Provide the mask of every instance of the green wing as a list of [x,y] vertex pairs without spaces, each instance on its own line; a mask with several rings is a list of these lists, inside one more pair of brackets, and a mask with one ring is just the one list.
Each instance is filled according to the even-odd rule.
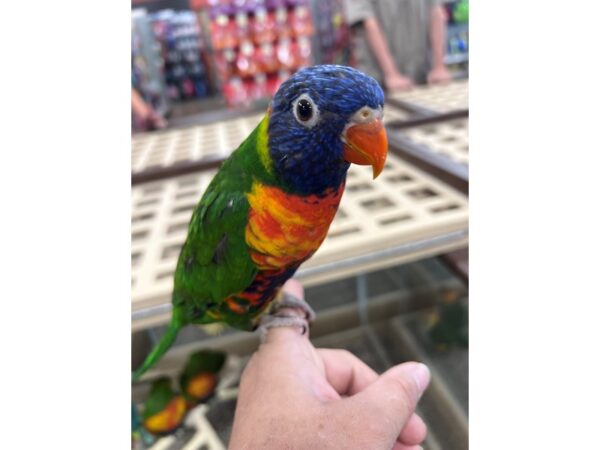
[[265,168],[257,152],[259,141],[265,142],[268,121],[266,117],[252,133],[224,163],[208,187],[193,214],[189,226],[187,238],[181,250],[174,277],[173,306],[171,321],[161,339],[142,364],[133,374],[133,381],[137,380],[162,357],[174,342],[181,328],[190,323],[206,323],[212,321],[205,312],[216,307],[231,295],[242,291],[252,283],[258,271],[251,259],[245,239],[245,231],[248,221],[249,204],[247,198],[254,180],[271,183],[275,181]]
[[251,190],[252,179],[235,153],[222,167],[209,186],[194,212],[189,226],[187,239],[180,254],[174,280],[173,305],[182,307],[184,311],[184,321],[189,322],[202,322],[206,309],[216,306],[229,296],[242,291],[251,284],[257,272],[256,266],[251,260],[245,238],[245,231],[248,220],[249,205],[246,195]]

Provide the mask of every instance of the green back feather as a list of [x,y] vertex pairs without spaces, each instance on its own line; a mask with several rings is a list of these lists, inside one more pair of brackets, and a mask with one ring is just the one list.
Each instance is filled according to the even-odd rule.
[[[174,277],[173,314],[171,321],[161,340],[133,375],[134,382],[161,358],[175,341],[180,328],[190,323],[209,323],[214,321],[206,312],[222,303],[228,296],[241,292],[251,284],[258,271],[250,256],[245,239],[245,229],[248,222],[249,203],[246,196],[251,190],[254,181],[277,186],[281,186],[271,170],[268,148],[268,116],[265,116],[251,134],[223,164],[211,182],[194,211],[189,225],[187,238],[180,253]],[[241,328],[247,327],[251,317],[244,321],[235,316],[229,324]]]

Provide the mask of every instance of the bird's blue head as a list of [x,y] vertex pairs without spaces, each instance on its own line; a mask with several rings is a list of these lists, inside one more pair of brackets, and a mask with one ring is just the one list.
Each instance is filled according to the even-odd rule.
[[337,188],[344,180],[350,163],[372,165],[374,178],[381,172],[387,153],[387,139],[382,123],[384,97],[382,89],[374,79],[353,68],[335,65],[322,65],[302,69],[282,84],[271,102],[268,132],[269,150],[277,176],[290,191],[301,194],[319,194],[330,188]]

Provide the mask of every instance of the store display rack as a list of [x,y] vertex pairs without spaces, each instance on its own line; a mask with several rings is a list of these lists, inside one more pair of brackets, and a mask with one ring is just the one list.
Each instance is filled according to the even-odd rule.
[[389,133],[390,144],[401,156],[410,156],[441,170],[454,177],[468,183],[468,118],[460,118],[459,119],[439,121],[423,125],[395,130]]
[[[464,382],[464,372],[468,371],[467,350],[457,349],[448,354],[436,355],[432,356],[421,336],[417,338],[407,330],[415,326],[416,314],[407,317],[397,317],[385,322],[340,331],[314,340],[314,345],[318,347],[348,349],[380,371],[387,369],[391,364],[408,360],[425,361],[432,372],[431,382],[417,410],[428,426],[428,435],[423,445],[429,450],[444,450],[448,448],[467,448],[468,438],[468,418],[463,403],[460,398],[465,396],[466,390],[458,390],[450,383],[457,379]],[[182,429],[173,434],[158,439],[148,450],[226,450],[238,392],[237,387],[229,388],[219,388],[215,399],[208,404],[201,404],[189,412]],[[459,358],[462,364],[458,367],[450,367],[450,381],[447,376],[448,368],[444,362],[450,358]],[[194,351],[191,347],[173,350],[180,359]],[[396,349],[384,348],[382,341],[393,339]],[[425,310],[417,314],[424,315],[430,311]],[[222,420],[225,415],[229,420]]]
[[[378,294],[369,294],[361,300],[328,307],[317,314],[317,318],[311,329],[311,340],[316,347],[347,349],[379,373],[398,363],[410,360],[424,361],[433,373],[430,385],[419,405],[418,412],[430,429],[424,447],[431,450],[467,448],[468,436],[468,349],[459,347],[451,348],[444,351],[436,350],[435,345],[428,335],[428,324],[436,308],[423,299],[435,299],[440,290],[452,290],[459,295],[465,295],[464,286],[437,262],[426,260],[412,265],[412,276],[407,273],[401,278],[397,268],[375,273],[368,284],[379,284],[388,277],[389,288]],[[187,419],[185,428],[174,435],[158,440],[151,450],[191,448],[201,441],[208,450],[225,448],[229,440],[240,375],[248,360],[259,344],[257,333],[234,332],[174,346],[161,361],[144,376],[143,381],[133,386],[133,399],[138,403],[145,399],[152,380],[165,376],[175,379],[191,353],[204,349],[220,350],[228,354],[227,365],[215,396],[209,403],[196,408]],[[309,288],[306,293],[312,304],[330,296],[328,290],[318,293]],[[338,295],[349,294],[345,281],[328,284]]]
[[[216,167],[249,135],[265,114],[266,107],[258,112],[196,125],[155,132],[136,134],[132,140],[132,184],[136,184],[195,172]],[[409,123],[413,120],[417,120],[415,114],[405,109],[392,105],[386,105],[384,115],[384,123]]]
[[[393,155],[389,155],[383,174],[373,182],[370,167],[352,166],[349,172],[346,188],[338,213],[330,228],[328,237],[315,255],[300,268],[296,276],[307,286],[438,254],[466,246],[468,239],[468,204],[465,196]],[[169,315],[173,273],[180,248],[185,238],[190,217],[202,193],[215,173],[213,169],[194,174],[134,186],[132,191],[132,326],[134,331],[167,322]]]
[[184,128],[136,135],[132,141],[132,173],[138,174],[148,170],[160,168],[164,169],[179,163],[213,159],[221,161],[227,157],[252,131],[263,117],[265,112],[259,113],[232,119]]
[[405,129],[403,133],[409,141],[418,145],[423,145],[432,149],[432,151],[445,156],[458,164],[468,166],[468,118],[442,122],[437,124],[419,126]]
[[308,0],[282,0],[278,1],[243,1],[233,2],[193,1],[190,6],[197,11],[207,38],[210,43],[210,55],[219,88],[230,106],[243,105],[273,95],[281,83],[299,68],[310,65],[313,60],[311,38],[315,31]]
[[140,94],[155,110],[159,114],[163,115],[167,113],[170,107],[170,103],[166,93],[166,87],[162,71],[163,63],[159,44],[153,31],[151,22],[148,15],[144,11],[134,10],[132,14],[132,80],[134,87],[138,90]]
[[[319,251],[296,272],[318,314],[311,330],[311,339],[317,347],[346,348],[379,372],[406,360],[421,360],[430,367],[433,379],[417,410],[430,430],[424,447],[431,450],[468,448],[468,349],[455,348],[445,353],[437,351],[427,336],[426,323],[441,290],[450,288],[466,296],[465,277],[439,280],[425,269],[430,262],[450,272],[437,256],[455,254],[454,264],[468,274],[468,80],[457,80],[447,85],[419,86],[410,91],[387,95],[384,117],[390,148],[385,168],[379,178],[373,181],[371,167],[351,165],[341,206]],[[245,105],[245,112],[210,113],[188,126],[132,136],[131,310],[132,333],[154,343],[170,319],[174,270],[192,212],[222,162],[237,148],[264,116],[263,104],[290,73],[318,58],[328,58],[336,62],[347,57],[348,31],[336,5],[330,12],[319,9],[322,3],[315,0],[282,0],[236,2],[223,9],[218,1],[190,0],[196,18],[207,38],[207,51],[215,57],[211,73],[224,81],[220,88],[228,105]],[[152,380],[165,375],[175,380],[190,354],[200,349],[214,348],[228,353],[227,365],[213,399],[189,412],[183,427],[174,434],[156,440],[150,450],[225,450],[228,442],[241,372],[259,343],[257,334],[231,330],[214,337],[195,327],[185,327],[172,349],[133,386],[132,397],[138,407],[144,400]],[[251,26],[285,11],[289,19],[302,19],[305,30],[286,37],[286,28],[281,26],[275,38],[255,38]],[[422,273],[424,284],[416,286],[397,275],[406,269]],[[265,56],[281,47],[283,58],[278,67],[270,67]],[[460,64],[469,59],[467,53],[450,54],[446,62]],[[382,273],[396,286],[390,289],[373,280]],[[230,31],[240,37],[234,45],[225,41]],[[254,55],[264,59],[260,66],[248,65]],[[313,7],[307,21],[304,10],[309,3]],[[145,351],[133,345],[136,354],[141,357]],[[184,339],[199,332],[191,342]],[[367,292],[370,285],[377,293]]]
[[425,86],[403,93],[394,94],[387,100],[391,104],[418,112],[422,115],[411,121],[394,121],[387,124],[390,147],[396,154],[455,187],[464,193],[468,192],[468,80],[458,80],[452,83],[444,85]]
[[[465,105],[466,81],[444,86],[452,93],[438,96],[436,107],[443,112],[437,114],[431,108],[429,89],[415,90],[410,98],[421,103],[415,109],[412,104],[397,106],[393,104],[386,105],[384,120],[388,129],[390,152],[385,171],[378,180],[373,181],[369,167],[352,166],[340,210],[329,231],[329,235],[322,247],[296,274],[308,285],[339,278],[465,247],[468,240],[468,209],[466,196],[397,156],[412,152],[420,162],[425,154],[433,155],[436,164],[445,157],[446,166],[457,163],[442,152],[464,160],[467,137],[467,123],[460,110],[452,111],[453,105]],[[138,330],[165,322],[169,315],[173,271],[192,211],[218,167],[260,121],[264,113],[257,113],[210,123],[134,136],[132,147],[132,281],[133,329]],[[435,147],[439,152],[430,150],[429,146]],[[436,93],[443,88],[435,86]]]
[[425,116],[437,115],[454,111],[463,111],[468,110],[468,79],[459,79],[447,84],[425,85],[416,87],[408,91],[396,92],[388,95],[387,102],[403,108],[417,112]]

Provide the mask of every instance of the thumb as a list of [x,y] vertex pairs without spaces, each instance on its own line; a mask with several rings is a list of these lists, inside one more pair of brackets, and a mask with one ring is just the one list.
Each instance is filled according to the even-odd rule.
[[375,427],[374,430],[381,430],[379,434],[383,433],[393,442],[398,436],[414,412],[418,401],[430,382],[430,371],[423,363],[409,362],[394,367],[385,372],[374,382],[358,394],[346,399],[355,417],[362,417],[370,421],[376,420],[382,427]]

